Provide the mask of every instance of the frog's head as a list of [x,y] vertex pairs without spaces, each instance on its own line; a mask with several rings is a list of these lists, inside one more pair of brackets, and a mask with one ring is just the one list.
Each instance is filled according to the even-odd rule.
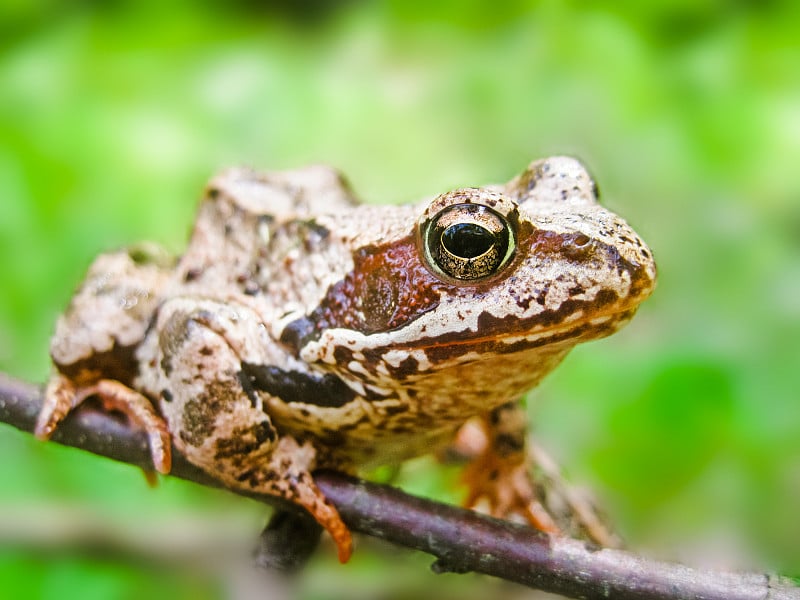
[[460,189],[437,196],[416,213],[413,233],[380,243],[362,245],[353,251],[354,270],[330,290],[320,306],[305,323],[307,333],[314,332],[302,352],[305,359],[345,368],[390,370],[397,376],[477,361],[485,357],[557,347],[568,348],[578,342],[608,335],[629,319],[655,285],[655,266],[649,249],[624,220],[598,205],[595,184],[578,160],[558,157],[532,163],[523,173],[504,186]]

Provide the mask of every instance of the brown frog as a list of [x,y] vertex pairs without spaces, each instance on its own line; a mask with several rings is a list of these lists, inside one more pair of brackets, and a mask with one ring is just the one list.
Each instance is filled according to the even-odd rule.
[[594,181],[578,161],[560,156],[537,161],[505,185],[457,189],[412,206],[360,205],[337,172],[322,166],[268,174],[240,168],[225,171],[210,182],[185,254],[175,262],[149,246],[99,256],[57,327],[50,351],[56,368],[37,425],[37,435],[46,439],[69,411],[90,396],[127,414],[149,433],[155,469],[169,472],[171,442],[191,461],[230,487],[280,496],[306,508],[332,535],[343,562],[351,555],[350,532],[313,482],[310,471],[323,467],[352,472],[434,451],[451,440],[457,429],[472,417],[483,417],[490,442],[472,470],[470,503],[487,496],[496,514],[518,509],[541,528],[554,531],[553,523],[537,509],[524,467],[524,423],[515,402],[554,368],[575,344],[608,335],[627,322],[654,287],[655,267],[649,248],[622,219],[598,205]]

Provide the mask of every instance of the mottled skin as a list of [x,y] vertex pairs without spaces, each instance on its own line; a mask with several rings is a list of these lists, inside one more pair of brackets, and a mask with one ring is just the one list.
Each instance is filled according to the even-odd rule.
[[[39,424],[39,435],[48,435],[67,411],[89,395],[97,395],[116,409],[128,403],[137,422],[151,432],[157,469],[168,470],[168,438],[160,418],[145,406],[157,405],[175,445],[191,460],[232,487],[277,494],[306,507],[334,535],[343,561],[350,553],[350,534],[313,484],[309,472],[322,466],[351,471],[431,452],[449,440],[457,428],[472,416],[486,416],[490,425],[510,421],[497,413],[539,382],[576,343],[608,335],[628,320],[653,287],[656,270],[649,249],[622,219],[598,205],[593,180],[576,160],[559,157],[533,162],[520,176],[501,186],[455,190],[413,206],[370,206],[358,204],[337,172],[321,167],[266,174],[237,168],[222,173],[210,183],[187,250],[175,265],[145,252],[134,259],[124,252],[100,256],[57,328],[51,351],[57,370]],[[456,256],[446,264],[436,223],[444,227],[476,213],[479,225],[504,231],[510,242],[474,260]],[[495,456],[519,455],[524,444],[515,442],[516,432],[493,436]],[[503,484],[476,482],[472,498],[497,492],[478,488]]]

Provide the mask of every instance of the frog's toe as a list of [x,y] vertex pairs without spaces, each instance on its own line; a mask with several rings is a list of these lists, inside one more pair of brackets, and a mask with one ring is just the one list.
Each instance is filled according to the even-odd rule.
[[37,418],[34,432],[37,437],[44,440],[49,439],[67,415],[89,397],[97,397],[106,411],[115,410],[121,412],[133,423],[147,432],[154,467],[158,472],[166,474],[171,470],[171,436],[163,419],[158,415],[149,399],[138,392],[115,380],[103,379],[89,385],[77,386],[68,378],[62,375],[56,375],[49,382],[45,392],[45,400]]
[[343,564],[348,562],[351,556],[353,547],[352,536],[348,528],[344,523],[335,507],[331,505],[314,485],[313,490],[307,499],[303,500],[298,498],[297,502],[309,511],[314,518],[329,534],[336,545],[339,562]]
[[105,410],[110,411],[115,410],[121,412],[135,425],[145,431],[148,437],[149,445],[154,468],[163,475],[171,471],[171,436],[166,424],[162,418],[156,411],[152,403],[147,397],[116,380],[102,379],[93,384],[79,389],[76,398],[76,405],[91,396],[99,398]]
[[34,430],[35,436],[42,440],[48,440],[64,418],[75,406],[76,390],[71,380],[61,374],[51,377],[45,390],[43,405],[38,414]]
[[[299,468],[284,461],[284,466],[291,465],[279,480],[271,484],[270,493],[276,493],[307,510],[311,515],[330,535],[337,547],[339,561],[343,564],[348,561],[352,553],[352,536],[349,529],[342,520],[338,511],[317,487],[309,471],[304,467]],[[280,450],[296,444],[291,438],[282,438]]]
[[490,515],[500,518],[505,518],[515,514],[524,517],[535,529],[552,534],[560,534],[561,530],[537,496],[536,489],[531,479],[526,462],[506,459],[488,451],[469,465],[465,471],[463,479],[469,489],[469,493],[464,503],[466,507],[475,508],[487,503]]
[[221,477],[232,488],[279,497],[305,509],[329,534],[337,546],[339,562],[346,563],[351,556],[353,543],[351,533],[343,521],[337,509],[330,503],[314,481],[311,472],[315,465],[316,449],[308,442],[300,444],[292,436],[285,436],[278,439],[268,455],[249,453],[227,456],[225,464],[219,463],[208,469],[211,473]]

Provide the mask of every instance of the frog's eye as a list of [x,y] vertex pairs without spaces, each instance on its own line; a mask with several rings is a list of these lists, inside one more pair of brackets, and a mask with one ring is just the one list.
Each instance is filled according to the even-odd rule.
[[515,245],[514,232],[507,219],[490,208],[478,204],[464,203],[449,206],[422,223],[421,234],[426,260],[437,272],[459,280],[475,280],[487,277],[496,273],[505,265],[513,254]]

